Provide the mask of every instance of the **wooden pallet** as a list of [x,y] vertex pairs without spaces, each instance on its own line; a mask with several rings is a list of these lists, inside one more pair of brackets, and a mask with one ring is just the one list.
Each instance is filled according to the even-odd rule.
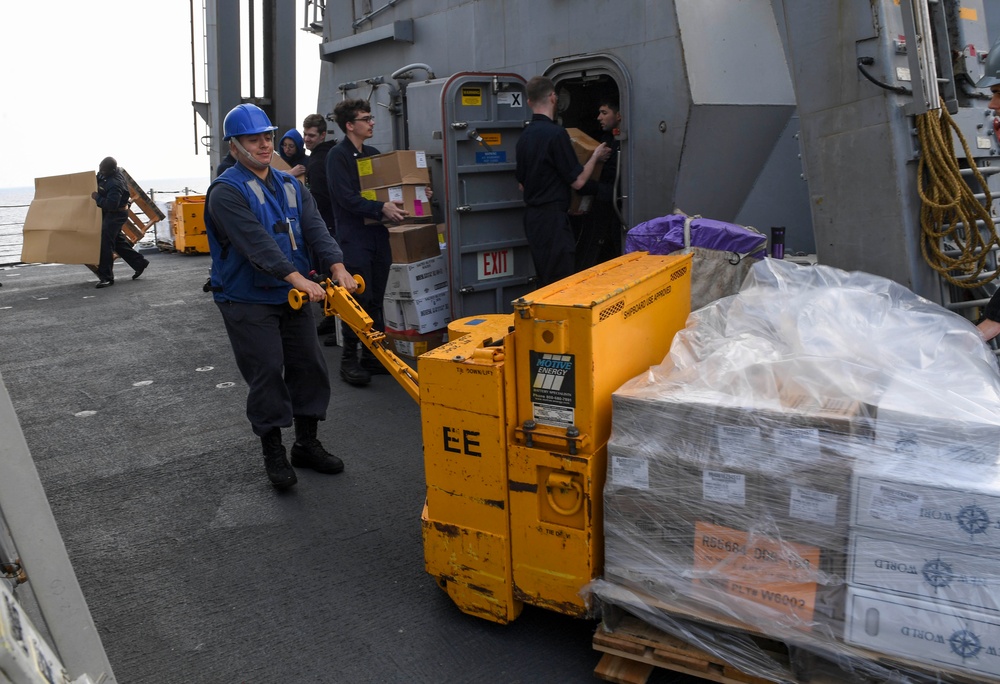
[[[593,637],[593,648],[604,654],[594,671],[595,677],[619,684],[644,684],[656,667],[724,684],[771,684],[771,680],[744,673],[718,657],[657,629],[630,615],[619,618],[614,631],[608,633],[600,626]],[[779,642],[762,639],[757,644],[779,663],[788,663],[788,652]],[[835,684],[832,680],[813,678],[810,684]]]
[[128,219],[122,230],[133,244],[139,241],[150,227],[154,224],[165,219],[166,217],[144,190],[143,190],[122,167],[121,171],[127,183],[129,189],[131,202],[128,212]]
[[[656,668],[689,675],[721,684],[771,684],[775,681],[746,673],[717,656],[660,630],[629,614],[609,606],[615,615],[613,630],[609,631],[603,626],[598,627],[593,638],[593,648],[603,654],[594,672],[596,677],[619,684],[644,684]],[[854,647],[853,651],[859,659],[876,662],[890,669],[915,675],[918,680],[951,682],[957,684],[983,684],[1000,681],[960,672],[936,668],[912,661]],[[737,632],[752,640],[759,649],[789,672],[794,672],[788,648],[784,643],[764,637],[759,633],[737,629],[728,624],[716,624],[709,620],[698,620],[702,625],[719,627],[720,631]],[[784,678],[779,681],[791,684],[844,684],[846,673],[832,674],[837,668],[812,668],[822,660],[800,649],[796,654],[798,664],[808,663],[809,673],[801,678]],[[689,619],[687,614],[678,619]]]

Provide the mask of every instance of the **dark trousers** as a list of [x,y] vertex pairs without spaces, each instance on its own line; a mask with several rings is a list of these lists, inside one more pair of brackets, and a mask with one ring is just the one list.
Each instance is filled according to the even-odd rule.
[[[359,304],[372,319],[374,329],[384,331],[383,301],[387,285],[392,259],[387,234],[365,244],[351,243],[342,244],[345,268],[353,275],[360,275],[365,281],[365,292],[355,297]],[[348,326],[343,325],[344,347],[350,349],[359,341],[357,336]]]
[[542,208],[527,206],[524,215],[524,228],[540,287],[555,282],[571,275],[575,272],[575,241],[568,214],[565,209],[553,208]]
[[622,227],[611,203],[595,199],[590,212],[582,217],[582,226],[576,252],[576,270],[581,271],[622,255]]
[[246,413],[255,434],[263,435],[276,427],[289,427],[296,416],[325,419],[330,397],[330,385],[327,366],[317,337],[311,306],[295,311],[286,304],[253,304],[230,302],[218,302],[238,367],[249,388]]
[[131,242],[122,234],[122,227],[127,219],[127,214],[120,212],[113,212],[104,216],[102,220],[102,229],[100,255],[98,267],[98,277],[102,280],[109,281],[114,279],[113,270],[114,254],[117,253],[133,270],[137,270],[147,261],[133,247]]

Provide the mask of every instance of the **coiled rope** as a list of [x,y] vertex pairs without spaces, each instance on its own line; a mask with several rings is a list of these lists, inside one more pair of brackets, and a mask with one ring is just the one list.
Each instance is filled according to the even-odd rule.
[[[1000,275],[1000,264],[992,272],[988,264],[992,246],[1000,247],[1000,237],[989,211],[993,201],[987,183],[977,167],[967,142],[942,101],[937,114],[933,109],[916,117],[917,134],[922,150],[918,165],[918,190],[922,203],[920,218],[921,230],[921,251],[926,262],[945,280],[958,287],[970,289],[984,285]],[[963,179],[952,141],[953,130],[962,145],[972,173],[985,195],[985,204],[978,200],[967,182]],[[942,247],[942,241],[951,242],[960,250],[958,256],[949,256]],[[983,221],[986,230],[980,230],[976,221]]]

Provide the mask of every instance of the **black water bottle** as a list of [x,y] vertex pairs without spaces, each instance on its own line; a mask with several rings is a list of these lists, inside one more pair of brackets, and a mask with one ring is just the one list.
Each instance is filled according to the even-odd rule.
[[784,253],[785,227],[781,226],[771,227],[771,257],[777,259],[783,259]]

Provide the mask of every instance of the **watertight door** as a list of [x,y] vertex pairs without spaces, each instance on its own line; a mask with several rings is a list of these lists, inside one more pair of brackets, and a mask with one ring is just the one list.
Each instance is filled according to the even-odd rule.
[[523,209],[522,197],[515,176],[515,146],[522,130],[531,116],[525,100],[525,81],[518,75],[464,72],[455,74],[444,83],[441,94],[443,113],[443,163],[447,200],[446,220],[447,224],[446,242],[452,289],[452,319],[481,314],[512,312],[511,302],[534,289],[534,270],[522,225]]

